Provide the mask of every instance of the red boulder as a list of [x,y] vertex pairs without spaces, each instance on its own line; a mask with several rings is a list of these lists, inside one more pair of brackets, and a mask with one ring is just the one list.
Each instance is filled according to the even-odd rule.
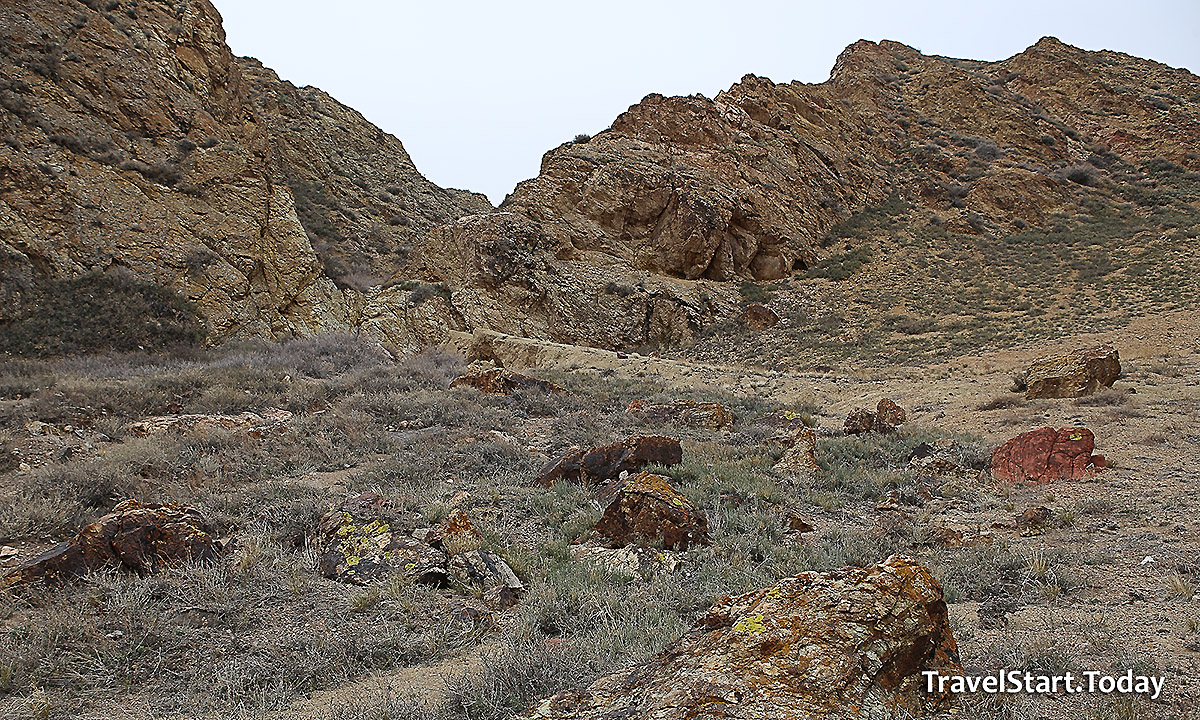
[[1048,482],[1060,479],[1079,479],[1089,475],[1106,464],[1102,456],[1094,456],[1095,441],[1093,433],[1086,428],[1072,427],[1057,429],[1047,427],[1022,434],[1006,442],[993,452],[991,462],[992,474],[996,479],[1023,482]]

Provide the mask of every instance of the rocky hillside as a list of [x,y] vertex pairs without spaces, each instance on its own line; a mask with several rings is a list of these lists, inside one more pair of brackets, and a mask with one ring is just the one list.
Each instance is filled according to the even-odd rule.
[[172,290],[197,307],[210,337],[307,335],[319,330],[369,326],[381,313],[400,340],[410,336],[404,315],[408,292],[384,300],[386,311],[373,310],[373,300],[358,292],[392,271],[408,245],[435,222],[491,208],[481,196],[440,189],[418,174],[400,143],[317,90],[293,88],[253,61],[234,58],[226,44],[219,14],[207,1],[147,2],[40,0],[33,2],[0,2],[0,174],[5,178],[0,196],[0,321],[17,319],[50,302],[46,290],[70,291],[50,282],[125,269],[144,282]]
[[[900,43],[859,41],[840,56],[827,83],[777,83],[751,75],[715,98],[647,96],[596,137],[565,144],[545,154],[539,176],[521,184],[493,216],[468,218],[434,232],[423,250],[423,275],[451,286],[455,308],[469,325],[603,346],[687,343],[703,335],[737,300],[727,281],[801,280],[791,297],[812,319],[833,307],[860,304],[831,288],[829,280],[846,280],[873,256],[886,272],[886,300],[875,310],[906,306],[892,291],[917,273],[916,304],[922,307],[943,283],[929,265],[969,247],[972,252],[952,263],[962,270],[995,263],[1009,281],[1025,273],[1022,258],[1031,253],[1062,282],[1078,279],[1080,262],[1099,262],[1102,275],[1134,265],[1137,257],[1108,257],[1109,242],[1141,234],[1153,258],[1185,249],[1156,242],[1165,231],[1192,237],[1200,228],[1195,202],[1200,198],[1200,79],[1188,72],[1113,52],[1086,52],[1047,37],[1013,59],[992,63],[926,56]],[[1084,225],[1092,232],[1079,256],[1066,251]],[[1171,288],[1188,288],[1190,279],[1173,275],[1163,281]]]

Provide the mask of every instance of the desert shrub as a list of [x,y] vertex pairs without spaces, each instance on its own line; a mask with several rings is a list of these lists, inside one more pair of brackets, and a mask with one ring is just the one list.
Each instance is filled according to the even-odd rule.
[[196,345],[205,334],[195,307],[167,288],[142,280],[131,273],[109,272],[51,281],[36,290],[21,314],[12,320],[0,323],[0,351],[25,356],[58,356],[64,354],[162,349],[177,345]]
[[807,271],[807,277],[814,278],[826,278],[836,281],[841,281],[847,279],[857,272],[870,260],[872,253],[869,247],[861,246],[840,254],[829,257],[819,262]]
[[575,136],[572,141],[573,143],[578,144],[586,143],[590,141],[592,136],[589,134],[584,133],[580,133]]
[[1088,164],[1080,164],[1064,168],[1059,172],[1060,176],[1074,183],[1086,186],[1095,186],[1099,181],[1099,175],[1094,167]]

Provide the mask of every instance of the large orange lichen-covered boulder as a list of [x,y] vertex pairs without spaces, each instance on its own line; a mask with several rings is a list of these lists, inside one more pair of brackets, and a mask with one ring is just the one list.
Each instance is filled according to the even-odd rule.
[[952,704],[948,694],[926,692],[925,670],[951,676],[962,672],[941,589],[928,570],[906,556],[894,556],[880,564],[825,573],[810,572],[783,579],[770,587],[718,602],[678,640],[646,664],[602,678],[588,688],[561,693],[542,702],[523,716],[528,719],[585,720],[616,718],[667,720],[678,718],[772,718],[776,719],[922,717]]
[[155,572],[162,565],[189,559],[213,559],[224,549],[213,537],[211,527],[196,509],[174,504],[143,504],[131,499],[117,505],[112,512],[80,530],[74,538],[55,547],[5,575],[4,585],[11,586],[42,580],[51,581],[83,574],[113,564],[143,573]]
[[621,442],[599,447],[587,448],[572,447],[557,459],[550,462],[543,468],[536,480],[539,485],[550,487],[560,480],[573,480],[585,483],[601,482],[607,479],[618,477],[621,472],[638,472],[651,463],[670,467],[682,461],[682,449],[678,439],[664,436],[633,436]]
[[1111,387],[1121,372],[1118,351],[1110,345],[1099,345],[1094,347],[1059,355],[1046,356],[1035,360],[1019,379],[1019,383],[1024,385],[1027,399],[1080,397],[1091,394],[1104,387]]
[[1060,479],[1080,479],[1105,466],[1106,462],[1102,455],[1093,455],[1095,441],[1093,433],[1088,428],[1072,427],[1057,429],[1046,427],[1019,435],[998,447],[992,454],[991,469],[993,477],[1000,480],[1026,482],[1048,482]]
[[630,545],[648,545],[661,542],[663,547],[685,549],[692,545],[708,545],[707,518],[661,476],[643,472],[625,483],[617,492],[594,528],[612,548]]
[[676,425],[699,428],[722,429],[731,427],[736,419],[732,411],[719,403],[679,400],[664,404],[650,404],[643,400],[634,400],[627,407],[626,412],[644,422]]

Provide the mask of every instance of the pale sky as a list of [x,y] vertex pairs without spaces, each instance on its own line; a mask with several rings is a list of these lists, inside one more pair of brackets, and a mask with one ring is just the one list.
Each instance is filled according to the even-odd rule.
[[594,134],[609,126],[616,116],[648,94],[713,96],[749,73],[785,81],[823,82],[843,48],[858,39],[897,40],[928,54],[987,60],[1005,59],[1048,35],[1089,50],[1112,49],[1200,72],[1200,0],[970,2],[831,0],[825,2],[612,0],[591,3],[405,0],[213,0],[223,16],[229,44],[236,54],[254,56],[298,86],[314,85],[362,113],[368,120],[401,139],[420,171],[439,185],[483,192],[498,204],[518,181],[537,175],[542,154],[580,133]]

